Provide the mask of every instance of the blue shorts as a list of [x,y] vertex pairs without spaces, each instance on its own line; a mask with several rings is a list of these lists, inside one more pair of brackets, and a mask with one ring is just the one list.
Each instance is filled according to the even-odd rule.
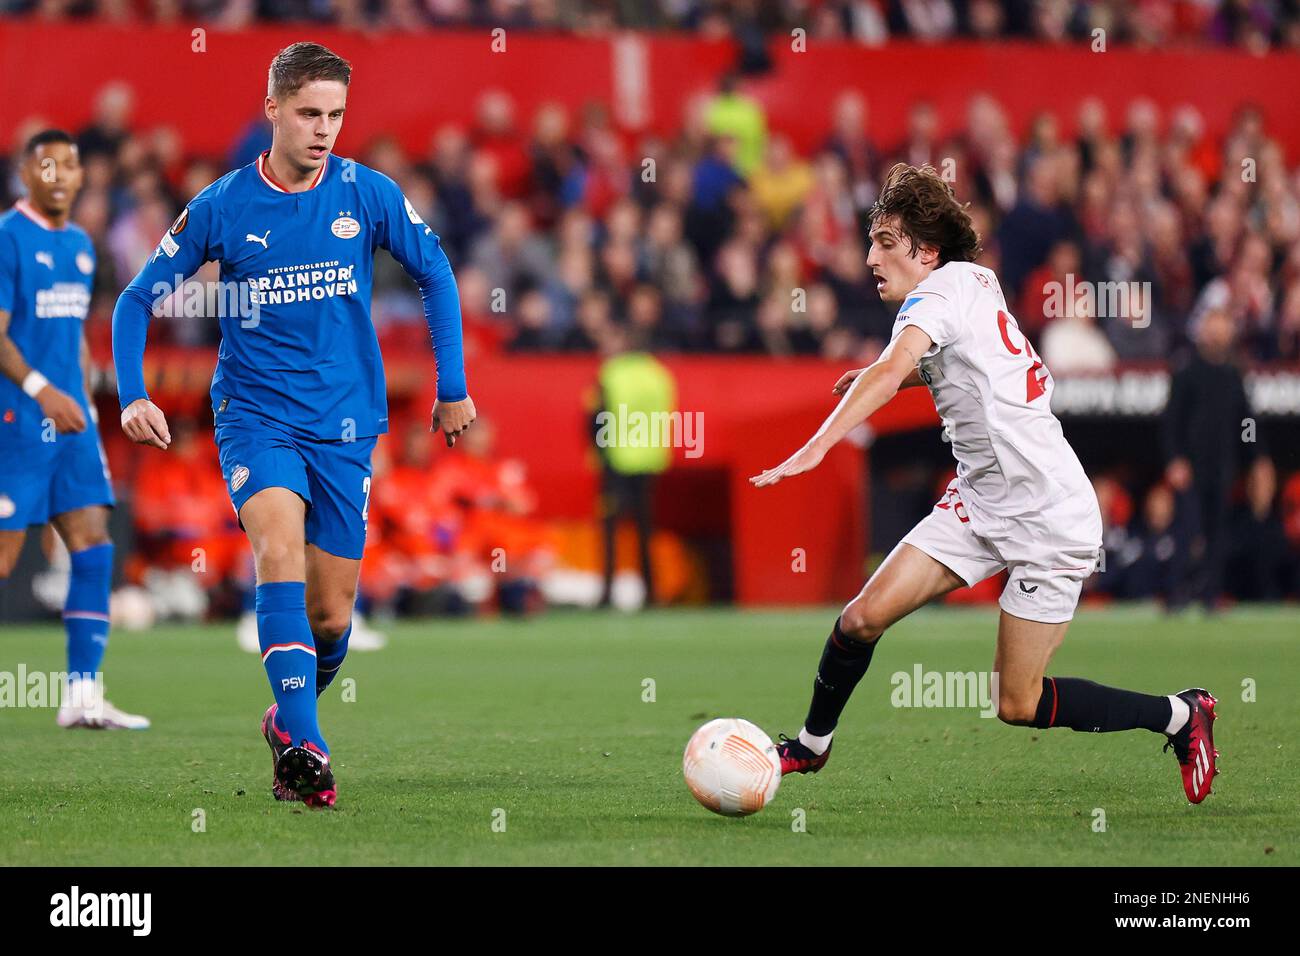
[[363,557],[372,474],[371,456],[377,440],[375,436],[346,441],[320,441],[296,436],[281,424],[266,419],[239,401],[231,399],[215,416],[215,437],[223,476],[236,515],[251,496],[266,488],[281,487],[297,493],[307,505],[304,540],[335,556],[354,559]]
[[114,505],[111,480],[96,425],[88,421],[86,429],[79,433],[60,433],[50,442],[0,435],[0,530],[22,530],[32,525],[43,525],[53,517],[87,507]]

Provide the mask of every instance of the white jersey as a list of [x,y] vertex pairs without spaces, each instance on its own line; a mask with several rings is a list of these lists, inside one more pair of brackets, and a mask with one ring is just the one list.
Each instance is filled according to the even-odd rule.
[[1009,312],[994,272],[969,262],[951,262],[935,270],[906,297],[892,330],[895,337],[909,324],[922,329],[934,343],[919,362],[919,372],[931,393],[957,462],[957,492],[978,533],[995,519],[1031,516],[1066,498],[1078,496],[1097,503],[1090,482],[1049,406],[1054,383],[1045,366]]

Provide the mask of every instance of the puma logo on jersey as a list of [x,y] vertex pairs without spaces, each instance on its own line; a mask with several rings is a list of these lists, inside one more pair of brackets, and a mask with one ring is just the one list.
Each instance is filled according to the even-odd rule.
[[52,254],[45,251],[40,251],[35,254],[36,261],[45,265],[52,270],[55,266]]
[[270,230],[268,230],[261,238],[251,233],[246,234],[245,241],[260,243],[265,249],[268,248],[267,241]]

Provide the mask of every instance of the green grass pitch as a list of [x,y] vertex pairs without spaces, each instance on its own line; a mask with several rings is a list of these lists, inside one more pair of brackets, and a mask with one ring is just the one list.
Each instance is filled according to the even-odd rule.
[[[1101,735],[1007,727],[972,710],[896,708],[889,703],[894,672],[987,670],[992,664],[995,610],[923,610],[887,634],[839,729],[834,757],[821,775],[786,779],[769,808],[745,820],[717,817],[693,802],[680,776],[682,748],[696,727],[713,716],[744,716],[775,735],[797,731],[832,611],[662,611],[637,616],[559,611],[531,621],[405,622],[393,626],[387,651],[352,655],[322,702],[322,724],[333,751],[340,787],[336,811],[316,812],[272,801],[270,757],[257,726],[270,694],[258,657],[237,651],[231,627],[181,626],[114,634],[105,666],[109,698],[155,722],[146,733],[58,730],[52,710],[0,709],[0,865],[412,864],[910,864],[1127,865],[1297,864],[1299,763],[1291,756],[1299,682],[1294,608],[1240,610],[1215,618],[1168,618],[1136,608],[1081,611],[1051,670],[1160,694],[1204,684],[1221,700],[1215,739],[1224,755],[1214,793],[1198,808],[1185,802],[1173,754],[1161,754],[1162,738],[1144,731]],[[61,629],[6,626],[0,634],[0,671],[62,669]],[[1246,679],[1255,682],[1257,700],[1242,700]],[[355,701],[343,700],[346,678],[354,679]],[[206,830],[193,831],[201,808]]]

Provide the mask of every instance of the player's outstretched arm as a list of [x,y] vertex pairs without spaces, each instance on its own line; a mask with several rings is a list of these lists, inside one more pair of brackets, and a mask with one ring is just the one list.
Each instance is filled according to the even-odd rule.
[[[849,387],[866,368],[848,370],[837,381],[832,390],[833,394],[842,396],[846,393]],[[923,386],[925,384],[920,375],[919,368],[914,368],[899,386],[900,391],[907,388]]]
[[847,387],[839,404],[808,442],[784,462],[749,479],[757,487],[764,487],[815,468],[829,450],[855,427],[886,404],[916,370],[917,363],[932,344],[929,336],[915,325],[907,325],[893,340],[873,365],[861,371]]

